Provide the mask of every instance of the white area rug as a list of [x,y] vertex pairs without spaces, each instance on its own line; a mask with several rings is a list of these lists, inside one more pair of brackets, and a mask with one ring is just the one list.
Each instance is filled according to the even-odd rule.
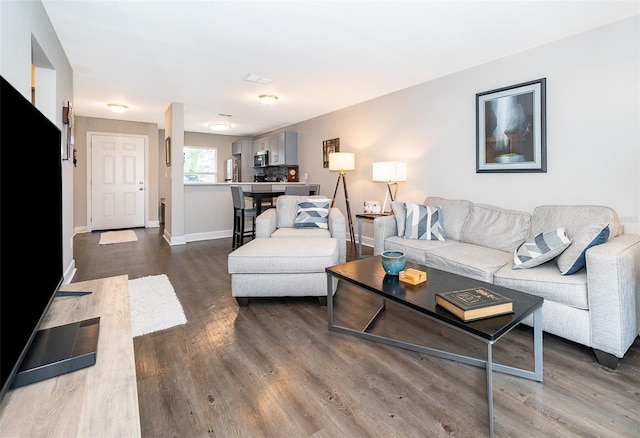
[[104,245],[119,243],[129,242],[138,240],[137,236],[133,230],[123,230],[119,231],[112,231],[101,233],[99,244]]
[[183,309],[167,276],[164,274],[128,280],[132,329],[133,338],[139,336],[183,324],[187,322]]

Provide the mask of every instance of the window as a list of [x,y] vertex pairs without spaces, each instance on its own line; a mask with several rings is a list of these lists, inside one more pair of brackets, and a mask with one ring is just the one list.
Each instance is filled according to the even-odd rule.
[[185,146],[183,150],[184,152],[184,183],[213,183],[217,182],[217,149],[213,148],[202,148]]

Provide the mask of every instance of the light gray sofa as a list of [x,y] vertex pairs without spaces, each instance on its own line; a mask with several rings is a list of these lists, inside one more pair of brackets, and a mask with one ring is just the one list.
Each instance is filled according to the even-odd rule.
[[[543,297],[543,330],[569,340],[592,348],[598,361],[603,365],[614,368],[640,333],[640,235],[624,234],[615,211],[604,206],[539,206],[531,213],[504,209],[494,206],[478,204],[465,200],[452,200],[436,197],[427,197],[422,205],[440,208],[442,230],[446,240],[421,240],[404,238],[404,203],[392,202],[394,216],[376,218],[374,222],[374,255],[391,249],[405,251],[408,260],[428,266]],[[609,237],[605,242],[591,247],[585,252],[586,266],[571,275],[562,275],[556,257],[538,266],[525,269],[513,269],[514,253],[524,241],[536,235],[563,227],[568,237],[573,241],[565,251],[575,251],[579,249],[581,233],[594,224],[609,224]],[[403,237],[398,236],[398,226]],[[524,322],[531,325],[531,318]]]
[[346,260],[346,222],[345,217],[339,209],[334,207],[329,209],[328,218],[328,229],[316,228],[296,228],[295,225],[298,209],[298,201],[306,199],[326,199],[326,197],[321,195],[304,196],[288,195],[282,195],[277,198],[276,207],[262,212],[256,219],[256,238],[335,238],[338,244],[339,258],[339,263],[344,263]]

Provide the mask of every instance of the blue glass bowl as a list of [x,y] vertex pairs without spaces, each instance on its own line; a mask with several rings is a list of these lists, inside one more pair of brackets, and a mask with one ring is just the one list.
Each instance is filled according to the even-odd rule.
[[406,255],[402,251],[394,250],[385,251],[381,254],[382,260],[382,264],[383,268],[387,274],[396,276],[399,275],[399,272],[405,269],[406,259]]

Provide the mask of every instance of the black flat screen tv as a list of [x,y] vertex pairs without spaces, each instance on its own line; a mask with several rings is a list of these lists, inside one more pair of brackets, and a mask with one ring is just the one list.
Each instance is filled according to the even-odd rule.
[[0,402],[11,386],[26,355],[36,336],[40,325],[63,281],[62,222],[62,200],[61,130],[1,76],[0,78],[0,309]]

